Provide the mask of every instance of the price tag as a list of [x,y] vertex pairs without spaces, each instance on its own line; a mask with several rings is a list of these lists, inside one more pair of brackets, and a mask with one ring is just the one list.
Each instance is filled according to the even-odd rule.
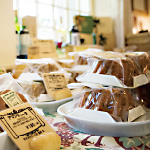
[[22,104],[17,106],[0,112],[0,124],[15,143],[18,147],[19,149],[24,150],[30,150],[29,145],[30,139],[35,136],[37,136],[45,132],[54,132],[54,131],[49,125],[34,109],[29,103],[24,103]]
[[5,72],[6,74],[6,69],[4,68],[0,68],[0,75],[4,74]]
[[6,93],[1,95],[1,97],[9,107],[13,107],[17,105],[23,104],[23,102],[19,96],[15,91],[10,91]]
[[59,90],[62,89],[67,88],[67,82],[65,77],[64,74],[60,73],[43,73],[42,76],[43,76],[44,82],[47,92],[51,98],[52,96],[53,98],[54,93]]

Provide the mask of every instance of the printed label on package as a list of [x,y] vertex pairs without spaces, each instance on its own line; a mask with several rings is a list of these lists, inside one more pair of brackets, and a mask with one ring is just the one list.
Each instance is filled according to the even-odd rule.
[[17,105],[23,104],[23,102],[19,96],[15,91],[10,91],[6,93],[1,95],[1,97],[9,107],[13,107]]
[[4,74],[5,72],[6,74],[6,69],[4,68],[0,68],[0,75]]
[[58,90],[62,89],[67,88],[67,82],[65,77],[64,74],[58,73],[44,73],[42,74],[44,81],[44,83],[46,87],[48,94],[53,97],[54,93]]
[[7,133],[21,150],[30,150],[29,145],[30,139],[35,136],[37,136],[45,132],[52,132],[54,131],[48,124],[34,109],[29,103],[24,103],[22,104],[17,106],[13,108],[8,109],[1,112],[0,113],[0,123],[1,125]]

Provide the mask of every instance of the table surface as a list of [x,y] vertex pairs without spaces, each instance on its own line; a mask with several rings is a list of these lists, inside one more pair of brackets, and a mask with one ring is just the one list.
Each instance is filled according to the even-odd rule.
[[49,114],[45,114],[46,116],[45,118],[48,123],[54,128],[57,133],[61,136],[62,144],[60,149],[69,150],[150,150],[150,135],[149,135],[142,137],[113,137],[99,136],[95,136],[87,134],[82,133],[70,127],[69,126],[64,118],[57,113],[55,112],[56,113]]

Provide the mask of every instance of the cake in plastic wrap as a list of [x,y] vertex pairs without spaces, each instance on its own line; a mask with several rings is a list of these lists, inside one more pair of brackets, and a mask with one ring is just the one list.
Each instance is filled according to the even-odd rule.
[[92,110],[108,112],[116,121],[127,121],[128,119],[128,111],[136,107],[135,101],[134,100],[128,89],[118,88],[104,88],[106,89],[101,89],[84,92],[82,94],[78,107],[84,108],[87,109],[92,109]]
[[139,69],[132,59],[128,58],[122,58],[108,59],[104,59],[92,58],[90,59],[89,60],[89,68],[90,68],[87,73],[93,73],[105,75],[109,75],[114,76],[121,81],[122,84],[129,87],[133,87],[133,78],[139,75],[141,75],[141,73]]

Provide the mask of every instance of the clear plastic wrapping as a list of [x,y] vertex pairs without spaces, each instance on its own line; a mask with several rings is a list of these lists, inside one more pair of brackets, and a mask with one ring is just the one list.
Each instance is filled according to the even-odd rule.
[[57,71],[62,68],[61,67],[61,66],[52,59],[50,58],[45,58],[41,59],[26,59],[24,60],[20,59],[16,59],[15,63],[16,65],[16,67],[13,72],[13,76],[15,79],[19,77],[19,76],[22,72],[25,73],[39,73],[37,74],[44,73],[48,73],[53,71]]
[[132,87],[133,85],[133,77],[140,75],[141,73],[137,66],[136,65],[133,61],[132,59],[128,58],[117,58],[115,59],[95,59],[89,60],[91,65],[90,68],[91,68],[89,72],[92,73],[102,74],[115,76],[117,78],[124,84],[127,86]]
[[[31,101],[30,97],[28,95],[27,94],[25,98],[24,94],[26,94],[25,90],[16,82],[10,74],[3,74],[5,75],[1,75],[0,78],[0,95],[4,94],[12,90],[13,91],[15,91],[19,96],[22,100],[24,102]],[[9,107],[8,106],[0,96],[0,111],[5,109]]]
[[141,73],[145,74],[150,72],[150,53],[146,52],[134,52],[132,53],[127,53],[126,56],[132,59],[135,63],[141,72]]
[[87,65],[89,63],[87,61],[88,57],[84,55],[79,55],[76,57],[75,64],[78,65]]
[[33,101],[38,101],[40,94],[46,94],[47,93],[44,85],[43,82],[31,82],[29,83],[21,81],[20,83],[19,81],[20,86],[25,90],[28,95],[30,95],[30,97],[31,97]]
[[145,107],[150,108],[150,83],[149,83],[145,85],[143,85],[134,89],[131,89],[132,95],[133,95],[135,100],[136,100],[136,102]]
[[130,110],[136,107],[135,101],[134,100],[131,94],[128,89],[118,88],[112,88],[108,87],[110,88],[103,88],[95,90],[96,89],[81,93],[81,96],[78,105],[78,107],[99,111],[102,111],[107,112],[117,121],[126,121],[128,120],[128,116],[129,110]]

